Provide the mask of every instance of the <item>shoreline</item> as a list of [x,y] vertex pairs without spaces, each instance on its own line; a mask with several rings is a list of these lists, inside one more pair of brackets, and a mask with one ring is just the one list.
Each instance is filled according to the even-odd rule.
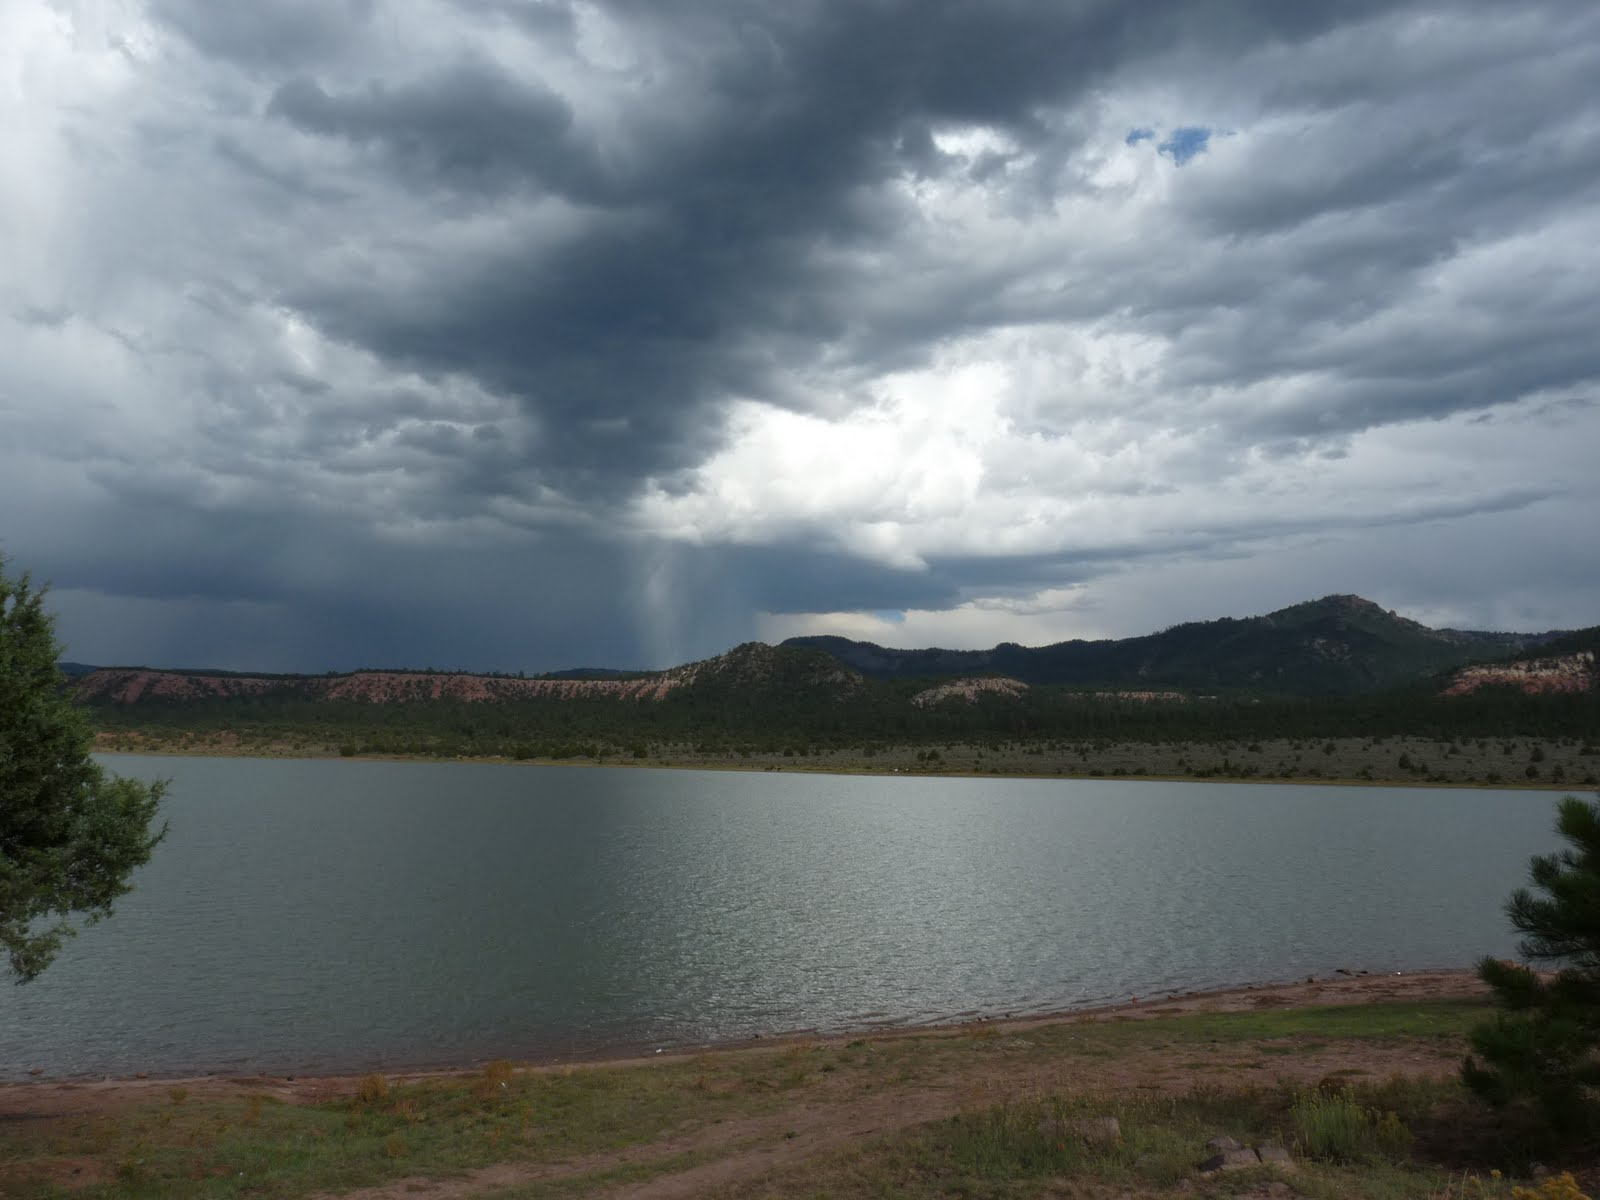
[[445,757],[399,754],[345,754],[329,751],[272,752],[237,749],[115,749],[94,747],[92,754],[148,758],[223,759],[278,761],[386,762],[449,765],[494,765],[510,767],[698,771],[878,778],[1006,780],[1113,783],[1126,782],[1160,782],[1202,785],[1258,785],[1466,790],[1531,791],[1572,794],[1595,790],[1593,785],[1575,781],[1507,780],[1496,783],[1477,781],[1435,781],[1412,778],[1316,777],[1298,776],[1198,777],[1163,773],[1073,774],[1026,770],[976,771],[799,765],[761,766],[737,762],[643,761],[624,759],[602,761],[537,758],[519,759],[505,756]]
[[[1183,1200],[1196,1194],[1445,1196],[1482,1177],[1484,1200],[1503,1200],[1532,1163],[1497,1155],[1463,1173],[1459,1149],[1495,1128],[1459,1082],[1463,1039],[1494,1011],[1484,986],[1468,971],[1328,976],[1294,984],[1231,988],[990,1022],[970,1022],[857,1037],[794,1036],[579,1063],[494,1061],[455,1068],[315,1077],[240,1076],[0,1086],[1,1173],[23,1183],[18,1195],[280,1196],[287,1200],[450,1200],[515,1194],[653,1200],[762,1194],[776,1200],[866,1200],[891,1194],[926,1200],[960,1194],[1146,1196]],[[1375,1156],[1332,1160],[1300,1141],[1302,1101],[1324,1094],[1405,1136],[1374,1142]],[[1210,1183],[1218,1137],[1232,1138],[1255,1172]],[[1600,1155],[1577,1146],[1553,1162],[1600,1184]]]
[[[796,1046],[835,1047],[858,1041],[877,1042],[968,1037],[983,1029],[1014,1034],[1060,1024],[1142,1021],[1192,1014],[1335,1007],[1406,999],[1465,1000],[1489,996],[1474,968],[1430,968],[1391,972],[1345,969],[1295,982],[1261,982],[1210,989],[1166,991],[1125,1001],[1012,1016],[979,1017],[917,1025],[859,1027],[833,1032],[791,1030],[722,1041],[651,1048],[648,1043],[614,1045],[559,1055],[548,1054],[511,1060],[518,1069],[534,1072],[619,1069],[684,1062],[708,1055],[745,1054]],[[323,1099],[356,1091],[362,1080],[378,1074],[393,1084],[475,1076],[494,1058],[435,1063],[419,1057],[409,1063],[358,1070],[294,1072],[142,1073],[130,1076],[79,1074],[0,1081],[0,1119],[21,1112],[29,1096],[45,1093],[66,1098],[104,1093],[129,1099],[176,1086],[223,1091],[241,1087],[272,1090],[282,1098]]]

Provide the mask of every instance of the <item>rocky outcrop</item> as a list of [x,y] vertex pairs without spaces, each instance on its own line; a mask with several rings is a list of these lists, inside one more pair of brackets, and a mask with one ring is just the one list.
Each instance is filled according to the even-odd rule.
[[1266,1165],[1285,1173],[1292,1173],[1295,1169],[1294,1159],[1283,1147],[1269,1144],[1254,1147],[1248,1146],[1231,1137],[1218,1137],[1206,1144],[1213,1154],[1198,1165],[1197,1169],[1202,1178],[1224,1173],[1254,1168]]
[[1448,696],[1468,695],[1484,687],[1509,686],[1528,694],[1580,693],[1595,690],[1597,677],[1595,653],[1591,651],[1581,651],[1560,656],[1528,659],[1505,663],[1470,666],[1457,671],[1442,692]]
[[740,689],[782,688],[821,689],[843,695],[861,686],[861,676],[820,653],[778,649],[759,643],[746,643],[721,656],[657,672],[606,678],[528,678],[455,672],[366,670],[317,676],[172,671],[141,668],[98,668],[76,682],[77,698],[94,704],[131,705],[148,702],[190,702],[272,696],[283,699],[371,703],[376,704],[448,701],[473,703],[541,699],[564,701],[595,699],[644,702],[662,701],[673,692],[699,684]]
[[281,690],[285,681],[266,677],[223,676],[142,669],[100,668],[81,678],[75,690],[80,699],[130,705],[145,700],[166,700],[177,701],[258,696]]
[[1018,680],[1006,677],[984,677],[954,680],[920,692],[912,697],[911,702],[914,706],[926,708],[954,698],[959,698],[970,704],[976,702],[980,695],[989,694],[1018,698],[1028,690],[1028,685]]
[[1122,701],[1144,703],[1184,703],[1189,699],[1185,694],[1173,691],[1105,691],[1083,694],[1083,698],[1101,701]]
[[76,692],[82,700],[127,705],[148,701],[186,702],[268,696],[314,700],[384,703],[449,700],[469,703],[544,697],[559,699],[601,698],[657,700],[693,679],[695,666],[628,679],[527,679],[459,673],[364,671],[328,676],[260,676],[178,672],[135,668],[102,668],[81,679]]

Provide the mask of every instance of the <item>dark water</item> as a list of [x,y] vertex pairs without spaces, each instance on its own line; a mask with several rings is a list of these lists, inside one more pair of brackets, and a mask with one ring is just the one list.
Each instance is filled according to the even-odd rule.
[[1554,848],[1550,793],[1120,782],[878,778],[413,763],[107,758],[127,775],[171,777],[171,835],[111,921],[85,931],[36,984],[0,989],[0,1077],[42,1068],[49,1075],[355,1069],[703,1042],[767,1032],[929,1022],[969,1014],[1026,1013],[1178,989],[1295,978],[1344,966],[1382,970],[1456,966],[1513,947],[1499,907],[1534,853]]

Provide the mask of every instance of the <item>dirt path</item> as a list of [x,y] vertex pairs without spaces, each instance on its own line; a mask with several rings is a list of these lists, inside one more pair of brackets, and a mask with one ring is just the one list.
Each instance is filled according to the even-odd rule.
[[[1181,1060],[1165,1052],[1144,1051],[1103,1059],[1020,1066],[1004,1063],[965,1068],[907,1087],[859,1099],[812,1094],[773,1114],[728,1123],[621,1152],[555,1164],[501,1164],[451,1179],[404,1178],[376,1188],[318,1196],[314,1200],[462,1200],[501,1188],[573,1179],[629,1167],[647,1167],[691,1155],[706,1159],[637,1183],[620,1185],[597,1194],[633,1200],[688,1200],[845,1147],[864,1138],[886,1134],[955,1114],[965,1106],[1038,1091],[1180,1093],[1239,1070],[1237,1060],[1250,1049],[1248,1043],[1212,1050],[1184,1050]],[[1456,1053],[1404,1044],[1391,1048],[1334,1045],[1274,1062],[1269,1078],[1310,1085],[1338,1071],[1357,1070],[1377,1078],[1397,1074],[1444,1074],[1456,1068]]]

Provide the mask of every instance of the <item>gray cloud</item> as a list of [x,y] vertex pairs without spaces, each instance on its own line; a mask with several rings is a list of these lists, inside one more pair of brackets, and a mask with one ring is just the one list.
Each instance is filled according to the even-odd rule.
[[284,65],[326,59],[357,44],[369,32],[374,8],[373,0],[280,0],[236,7],[215,5],[203,0],[148,0],[151,16],[178,32],[202,53],[268,71],[281,70]]
[[486,63],[463,63],[441,74],[392,89],[376,83],[359,92],[330,95],[318,84],[300,76],[278,87],[267,108],[267,114],[283,118],[306,132],[380,146],[408,176],[434,177],[453,187],[487,188],[519,176],[587,200],[604,191],[604,181],[597,167],[572,139],[572,111],[562,99],[532,82],[517,83]]

